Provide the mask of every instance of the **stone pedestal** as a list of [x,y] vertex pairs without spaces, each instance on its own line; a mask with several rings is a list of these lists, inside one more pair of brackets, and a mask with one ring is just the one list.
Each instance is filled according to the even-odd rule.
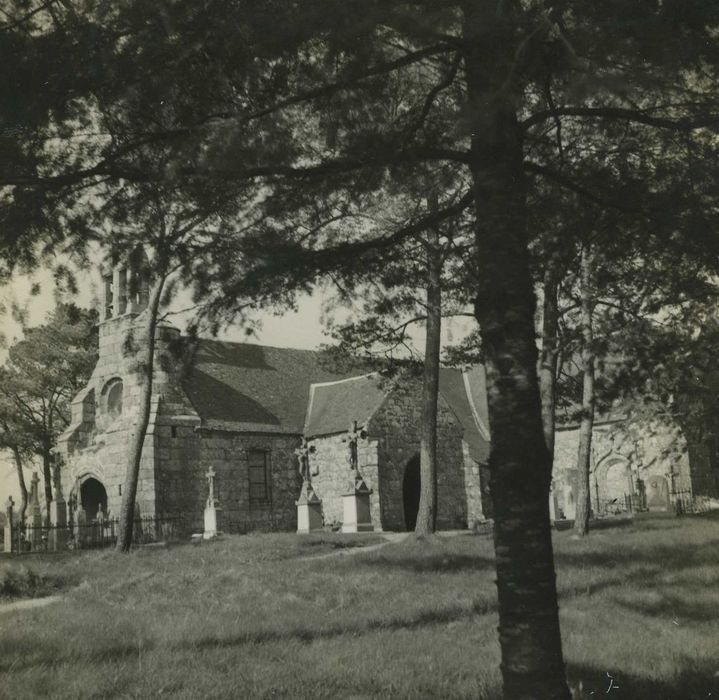
[[203,539],[213,539],[217,537],[219,533],[218,522],[218,511],[221,509],[215,504],[210,505],[209,502],[204,511],[204,526]]
[[49,533],[49,545],[51,550],[56,551],[66,549],[69,538],[69,534],[67,518],[67,506],[64,500],[59,499],[51,502],[50,509],[50,519],[51,527]]
[[362,477],[358,474],[351,484],[349,490],[343,496],[343,516],[342,533],[370,532],[374,530],[371,520],[370,501],[370,497],[372,490],[367,486]]
[[304,481],[299,499],[296,501],[297,511],[297,532],[301,534],[307,534],[311,532],[323,530],[322,502],[309,483]]

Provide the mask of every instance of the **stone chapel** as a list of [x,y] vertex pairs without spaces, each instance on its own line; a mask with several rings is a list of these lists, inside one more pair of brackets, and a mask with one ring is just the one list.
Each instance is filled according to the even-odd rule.
[[[206,476],[211,468],[220,509],[219,528],[226,532],[298,529],[298,500],[304,492],[298,456],[303,454],[315,496],[321,500],[321,525],[343,526],[343,502],[354,461],[369,494],[368,517],[374,530],[411,530],[416,522],[420,488],[419,458],[421,406],[421,379],[406,377],[392,381],[362,370],[342,372],[328,367],[321,352],[206,339],[188,339],[167,322],[157,327],[151,415],[143,451],[136,504],[139,516],[180,519],[189,533],[201,530],[208,491]],[[148,284],[132,267],[119,265],[104,275],[104,300],[99,328],[99,359],[88,384],[73,400],[71,423],[57,445],[61,493],[87,521],[119,514],[128,456],[129,437],[139,408],[138,360],[142,321],[148,302]],[[708,443],[688,443],[676,425],[631,425],[625,416],[616,416],[595,422],[591,463],[592,512],[603,516],[629,509],[673,510],[681,503],[719,497],[719,452]],[[484,368],[441,369],[438,414],[438,528],[470,528],[492,516],[488,472],[490,437]],[[574,518],[578,425],[560,425],[557,429],[550,510],[554,520]]]
[[[329,370],[320,352],[205,339],[189,341],[174,326],[163,322],[157,327],[151,415],[143,450],[137,497],[138,515],[162,518],[182,518],[189,532],[201,530],[207,493],[206,473],[213,468],[215,493],[220,509],[220,529],[226,532],[297,529],[297,502],[301,489],[297,448],[306,444],[313,489],[322,502],[322,516],[325,526],[342,525],[342,497],[349,479],[348,432],[355,426],[361,429],[356,444],[357,465],[368,487],[371,522],[375,530],[413,530],[419,501],[419,442],[421,379],[387,380],[375,373]],[[120,265],[105,275],[97,364],[87,386],[73,399],[71,424],[58,442],[62,494],[90,520],[119,514],[127,463],[129,438],[139,407],[138,357],[143,313],[148,305],[146,281],[132,283],[133,269]],[[486,468],[489,452],[489,433],[483,368],[441,369],[438,438],[438,528],[468,528],[490,516]]]

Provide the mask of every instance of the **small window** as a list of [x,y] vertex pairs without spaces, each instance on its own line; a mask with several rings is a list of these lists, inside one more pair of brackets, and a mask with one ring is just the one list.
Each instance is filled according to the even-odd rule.
[[248,463],[249,471],[249,497],[250,503],[267,503],[270,499],[268,479],[268,452],[259,450],[251,450],[249,453]]
[[112,275],[103,276],[105,301],[105,317],[110,319],[113,315],[113,279]]
[[172,427],[171,425],[171,436],[172,438],[176,438],[177,436],[177,427],[173,425]]
[[128,277],[126,267],[119,270],[118,280],[119,286],[117,297],[118,314],[122,314],[126,313],[128,297],[127,288]]

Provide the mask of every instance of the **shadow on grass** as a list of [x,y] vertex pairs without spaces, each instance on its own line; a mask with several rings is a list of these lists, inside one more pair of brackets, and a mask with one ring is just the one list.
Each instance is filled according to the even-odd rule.
[[315,628],[302,627],[285,630],[264,630],[250,631],[227,637],[208,637],[181,644],[175,647],[179,649],[191,649],[218,648],[289,641],[299,641],[305,643],[343,637],[354,637],[379,631],[389,631],[410,630],[458,621],[466,621],[473,617],[488,614],[496,610],[496,604],[491,601],[478,600],[472,606],[453,606],[434,610],[422,611],[412,618],[401,617],[381,618],[353,624],[340,624]]
[[644,545],[631,548],[618,546],[610,551],[604,550],[585,550],[569,551],[565,549],[554,552],[555,564],[560,568],[570,568],[591,566],[612,569],[646,565],[658,566],[664,571],[683,569],[688,566],[707,565],[713,566],[719,564],[719,538],[713,538],[698,544],[688,544]]
[[[396,617],[371,619],[364,622],[342,623],[319,627],[297,627],[284,630],[263,629],[242,631],[236,635],[200,638],[162,646],[165,650],[186,651],[196,651],[206,649],[216,649],[292,641],[303,643],[346,637],[355,637],[381,631],[409,630],[467,620],[496,611],[496,601],[477,600],[470,606],[455,606],[419,612],[413,617]],[[57,644],[38,643],[33,644],[26,640],[13,644],[12,652],[15,657],[11,662],[9,658],[9,649],[0,654],[0,673],[28,670],[32,668],[77,663],[102,663],[135,657],[153,650],[158,647],[153,641],[144,640],[140,649],[137,644],[121,644],[90,651],[74,652]]]
[[[625,528],[636,525],[634,518],[628,517],[609,517],[600,519],[591,519],[589,526],[589,533],[599,530],[603,530]],[[558,520],[554,522],[553,526],[556,531],[561,532],[570,532],[573,530],[575,521],[571,519],[565,520]]]
[[662,593],[660,600],[646,601],[627,600],[617,599],[615,603],[626,610],[653,618],[659,617],[671,621],[676,625],[680,625],[685,622],[700,623],[714,622],[716,617],[716,601],[702,601],[696,598],[689,602],[673,595]]
[[[685,670],[670,681],[655,680],[628,674],[610,669],[599,669],[587,666],[569,664],[568,677],[570,685],[574,691],[574,697],[583,700],[591,698],[609,698],[639,700],[703,700],[716,697],[719,692],[719,678],[714,676],[714,669],[706,668]],[[578,690],[581,681],[581,692]]]
[[400,569],[420,573],[443,573],[476,572],[482,571],[493,572],[495,564],[494,559],[482,556],[440,552],[415,556],[411,554],[399,555],[396,549],[391,552],[383,553],[367,558],[353,558],[352,567],[363,566],[390,569]]
[[326,547],[336,549],[361,548],[382,543],[384,540],[380,538],[371,539],[365,538],[360,539],[350,539],[346,540],[334,539],[311,540],[303,543],[303,548]]
[[[74,654],[67,645],[54,644],[46,640],[39,642],[33,642],[23,639],[13,641],[12,649],[0,645],[0,673],[6,674],[14,671],[19,672],[36,668],[54,667],[69,664],[79,664],[83,665],[115,661],[138,657],[140,650],[137,644],[116,644],[111,646],[90,650],[77,650]],[[141,649],[143,653],[149,647],[145,646]]]

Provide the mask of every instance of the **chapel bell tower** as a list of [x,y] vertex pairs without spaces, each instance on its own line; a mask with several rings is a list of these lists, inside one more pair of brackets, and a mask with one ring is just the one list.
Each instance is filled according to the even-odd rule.
[[149,267],[147,255],[142,248],[138,248],[129,257],[114,264],[103,266],[103,299],[101,317],[102,322],[123,316],[140,314],[148,305],[149,295]]

